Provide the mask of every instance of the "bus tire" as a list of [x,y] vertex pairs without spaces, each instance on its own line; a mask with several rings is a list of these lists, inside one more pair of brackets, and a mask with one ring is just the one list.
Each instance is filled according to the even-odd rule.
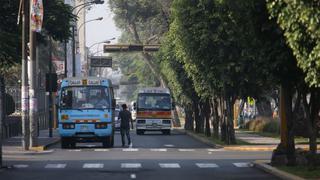
[[110,148],[112,145],[112,136],[106,136],[108,137],[104,137],[102,141],[103,147],[106,148]]
[[171,130],[162,130],[162,133],[165,135],[170,135],[171,134]]
[[69,140],[66,138],[61,137],[61,148],[64,149],[69,148]]
[[144,130],[136,130],[136,134],[139,135],[143,135],[144,134]]

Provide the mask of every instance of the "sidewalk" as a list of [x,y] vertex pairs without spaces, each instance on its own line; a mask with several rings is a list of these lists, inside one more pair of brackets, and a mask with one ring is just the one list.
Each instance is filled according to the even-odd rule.
[[55,128],[53,131],[53,137],[50,138],[49,135],[49,130],[40,130],[38,140],[38,146],[31,149],[32,150],[27,151],[23,150],[22,147],[22,139],[21,141],[22,136],[10,137],[12,138],[5,139],[3,140],[2,145],[3,154],[25,154],[40,153],[44,153],[48,146],[58,143],[60,140],[60,138],[57,130]]

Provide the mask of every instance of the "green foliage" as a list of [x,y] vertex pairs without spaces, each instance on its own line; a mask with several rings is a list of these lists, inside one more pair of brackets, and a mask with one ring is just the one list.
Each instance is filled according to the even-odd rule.
[[[21,28],[17,24],[17,20],[20,0],[2,0],[0,3],[0,50],[0,70],[2,71],[6,69],[11,66],[21,62]],[[71,36],[70,27],[70,23],[74,18],[71,11],[71,6],[64,4],[63,0],[43,1],[44,5],[44,11],[43,28],[45,29],[46,35],[53,37],[53,39],[60,41],[67,39]]]
[[19,27],[17,24],[17,15],[19,7],[19,0],[2,0],[0,3],[0,58],[0,72],[4,69],[6,69],[17,62],[21,60],[20,50],[21,51],[20,43],[21,39],[20,38]]
[[320,42],[319,44],[320,36],[320,5],[318,1],[302,0],[289,1],[283,0],[267,0],[268,4],[268,8],[270,12],[272,17],[276,19],[281,28],[283,29],[286,40],[298,62],[299,67],[306,73],[305,79],[308,84],[315,87],[320,87]]

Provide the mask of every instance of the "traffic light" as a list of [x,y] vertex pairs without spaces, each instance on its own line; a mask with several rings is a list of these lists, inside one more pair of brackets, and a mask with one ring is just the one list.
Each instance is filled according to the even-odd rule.
[[108,44],[104,45],[104,53],[117,52],[154,52],[159,50],[160,46],[159,44],[150,45],[134,44]]
[[58,87],[57,80],[57,74],[55,73],[46,73],[46,91],[49,92],[57,92]]

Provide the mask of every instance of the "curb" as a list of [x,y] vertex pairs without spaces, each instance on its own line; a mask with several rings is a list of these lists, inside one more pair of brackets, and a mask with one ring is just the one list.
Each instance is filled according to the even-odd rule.
[[254,166],[255,167],[259,169],[275,176],[282,179],[289,180],[293,180],[291,179],[298,180],[303,180],[305,179],[298,176],[291,174],[288,173],[277,169],[267,164],[267,163],[271,162],[269,161],[258,160],[253,162]]
[[218,144],[214,144],[214,143],[206,139],[202,138],[198,136],[183,129],[176,129],[176,130],[181,132],[201,142],[205,144],[214,148],[224,148],[223,146]]
[[206,139],[200,137],[183,129],[176,129],[176,130],[186,134],[191,137],[203,143],[213,147],[216,148],[222,148],[226,150],[237,151],[273,151],[276,147],[277,146],[267,147],[258,147],[254,145],[250,146],[251,145],[237,146],[225,146],[218,144],[216,144]]
[[28,151],[21,150],[19,151],[20,150],[14,151],[3,151],[3,154],[6,155],[15,155],[13,154],[27,155],[48,154],[53,152],[55,150],[47,150],[49,147],[54,145],[60,142],[60,139],[57,139],[47,144],[35,147],[30,148],[30,150]]

